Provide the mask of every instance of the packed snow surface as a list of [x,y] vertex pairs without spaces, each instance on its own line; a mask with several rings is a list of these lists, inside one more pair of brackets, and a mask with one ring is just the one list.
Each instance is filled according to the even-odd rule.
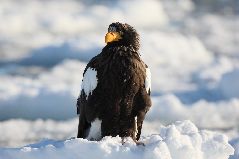
[[[76,99],[81,91],[82,77],[87,62],[105,47],[104,38],[109,24],[116,21],[128,23],[136,28],[141,37],[141,44],[140,53],[142,58],[149,67],[152,73],[151,84],[152,107],[146,117],[143,128],[143,136],[151,137],[152,133],[161,134],[160,124],[169,124],[177,120],[189,119],[200,129],[208,129],[226,134],[229,138],[231,144],[235,149],[235,154],[229,159],[239,159],[239,153],[239,87],[238,83],[239,73],[239,22],[238,1],[234,0],[226,1],[212,0],[208,1],[190,0],[135,0],[127,1],[65,0],[59,1],[55,0],[47,1],[36,0],[32,1],[24,0],[0,0],[0,7],[0,70],[0,147],[18,147],[47,138],[58,140],[69,138],[76,135],[77,131]],[[54,145],[54,141],[46,140],[50,144]],[[78,142],[78,140],[72,140],[66,142]],[[96,75],[93,70],[90,75]],[[93,87],[89,86],[89,93]],[[41,152],[39,147],[36,152]],[[47,152],[51,150],[44,148]],[[66,145],[60,141],[61,145]],[[33,149],[28,153],[33,153]]]
[[119,137],[105,137],[100,141],[89,141],[85,139],[76,139],[74,138],[63,141],[45,140],[35,144],[31,144],[20,148],[12,148],[0,149],[0,157],[10,159],[20,158],[29,159],[41,159],[45,158],[58,159],[70,159],[79,158],[83,159],[94,158],[102,159],[113,158],[117,159],[121,158],[134,159],[202,159],[228,159],[234,152],[234,150],[230,144],[228,144],[228,138],[224,135],[204,130],[200,131],[198,129],[191,121],[180,121],[166,127],[161,127],[159,134],[149,135],[151,136],[142,137],[140,141],[146,145],[144,146],[135,144],[135,143],[130,137],[123,140]]

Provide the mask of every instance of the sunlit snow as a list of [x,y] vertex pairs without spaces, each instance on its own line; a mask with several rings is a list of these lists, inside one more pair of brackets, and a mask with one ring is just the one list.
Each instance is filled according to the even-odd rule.
[[[59,152],[58,158],[66,158],[63,154],[88,156],[89,158],[100,157],[117,158],[119,153],[124,154],[126,158],[134,157],[157,158],[167,158],[184,155],[193,156],[197,159],[208,158],[214,153],[213,159],[222,157],[226,159],[232,151],[227,144],[227,139],[222,133],[229,137],[229,142],[235,149],[235,154],[229,159],[238,159],[239,155],[239,90],[238,80],[239,74],[239,58],[238,54],[239,46],[239,36],[237,36],[239,26],[238,3],[233,0],[227,1],[207,0],[209,1],[187,0],[180,1],[156,0],[109,1],[81,0],[44,1],[10,0],[0,0],[0,7],[0,107],[0,147],[21,147],[16,149],[0,149],[0,158],[7,158],[3,155],[22,155],[26,157],[42,157],[48,155],[53,158]],[[97,87],[97,71],[91,68],[87,70],[84,78],[90,77],[91,84],[84,84],[83,73],[87,63],[93,57],[98,54],[105,45],[104,38],[109,24],[116,21],[128,23],[136,28],[140,35],[141,41],[140,53],[142,58],[149,67],[152,75],[151,84],[152,107],[147,114],[143,127],[141,140],[153,143],[146,145],[144,152],[141,147],[136,147],[130,139],[123,147],[119,138],[107,138],[101,142],[96,142],[79,139],[66,139],[76,136],[78,122],[75,105],[82,86],[87,96]],[[178,120],[191,120],[190,130],[199,129],[194,139],[188,132],[183,136],[183,130],[177,130],[177,123],[169,126],[167,135],[162,132],[162,127]],[[22,148],[22,146],[37,142],[45,138],[44,141]],[[219,153],[209,149],[213,147],[217,150],[220,149]],[[96,153],[87,153],[94,148]],[[146,82],[146,91],[150,85]],[[201,129],[209,129],[212,133]],[[203,151],[206,156],[201,156]],[[171,143],[170,138],[175,139]],[[185,124],[189,122],[180,122]]]

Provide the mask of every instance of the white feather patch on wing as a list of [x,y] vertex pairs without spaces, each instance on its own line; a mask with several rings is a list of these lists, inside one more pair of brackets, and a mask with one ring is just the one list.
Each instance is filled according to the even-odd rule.
[[135,137],[137,137],[138,131],[137,119],[137,115],[135,118]]
[[97,118],[92,122],[91,121],[91,125],[87,139],[90,140],[100,140],[101,138],[101,125],[102,121]]
[[146,73],[145,86],[147,93],[149,93],[149,89],[151,92],[151,73],[149,68],[146,68]]
[[93,91],[96,87],[98,82],[96,81],[98,81],[97,76],[97,72],[94,68],[90,68],[90,66],[86,71],[84,75],[83,80],[81,85],[81,89],[83,89],[87,97],[87,99],[90,93],[92,94]]

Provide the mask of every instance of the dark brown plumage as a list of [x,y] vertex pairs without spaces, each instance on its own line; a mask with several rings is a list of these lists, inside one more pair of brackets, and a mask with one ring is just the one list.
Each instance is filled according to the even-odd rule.
[[[141,59],[138,51],[140,46],[139,41],[139,36],[134,28],[127,24],[123,24],[116,22],[118,23],[112,23],[109,27],[108,32],[115,31],[122,37],[116,41],[108,42],[106,46],[102,50],[102,52],[90,60],[85,69],[83,81],[88,82],[85,74],[89,68],[97,72],[97,86],[89,93],[82,87],[77,103],[77,113],[80,114],[79,119],[78,133],[77,138],[86,138],[94,140],[99,140],[105,136],[109,136],[132,137],[136,142],[140,137],[143,121],[151,105],[150,93],[150,89],[145,83],[151,81],[146,81],[146,72],[147,66]],[[97,118],[100,122],[100,127],[98,137],[94,137],[91,135],[95,126],[93,125]]]

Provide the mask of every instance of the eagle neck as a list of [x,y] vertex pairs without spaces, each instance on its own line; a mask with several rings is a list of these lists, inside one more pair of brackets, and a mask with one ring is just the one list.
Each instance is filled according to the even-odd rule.
[[102,51],[102,55],[105,56],[109,57],[122,56],[129,56],[127,57],[133,56],[137,58],[140,58],[140,53],[139,55],[138,51],[135,50],[134,47],[130,46],[118,45],[112,46],[111,44],[110,46],[106,45],[103,49]]

